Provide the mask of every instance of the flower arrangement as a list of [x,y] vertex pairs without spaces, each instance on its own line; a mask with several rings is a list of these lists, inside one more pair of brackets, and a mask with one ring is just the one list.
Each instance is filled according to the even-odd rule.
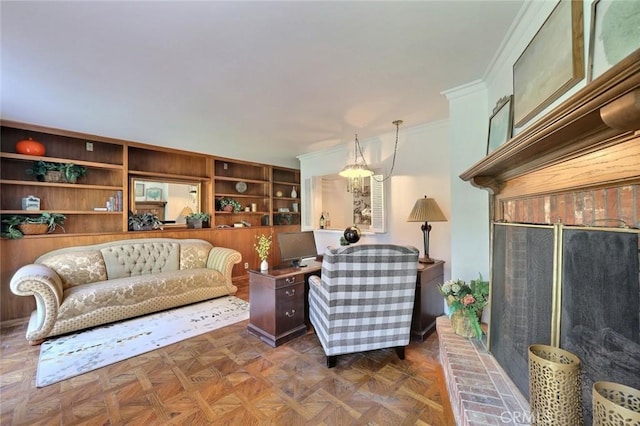
[[471,280],[469,284],[462,280],[448,281],[439,286],[439,290],[447,302],[452,315],[458,311],[467,317],[478,339],[482,338],[482,332],[479,319],[482,313],[484,307],[488,304],[489,286],[489,282],[483,280],[481,274],[477,280]]
[[260,236],[256,235],[256,242],[254,245],[260,259],[263,261],[268,257],[272,241],[272,236],[267,236],[263,234],[258,235]]

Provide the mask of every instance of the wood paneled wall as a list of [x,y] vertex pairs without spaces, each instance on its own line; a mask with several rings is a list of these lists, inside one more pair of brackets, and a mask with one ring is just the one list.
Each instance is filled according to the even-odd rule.
[[234,266],[233,273],[234,279],[243,277],[248,273],[243,264],[247,263],[250,269],[259,269],[259,260],[253,245],[257,235],[264,234],[273,236],[273,242],[269,260],[270,264],[275,265],[280,263],[279,249],[277,245],[277,233],[299,231],[300,225],[267,227],[254,227],[223,229],[188,229],[184,228],[120,233],[112,233],[100,235],[89,235],[77,234],[72,236],[54,235],[31,237],[26,237],[16,240],[0,239],[0,322],[28,317],[35,308],[35,301],[33,297],[15,296],[10,289],[10,279],[17,270],[24,265],[31,263],[40,256],[48,252],[56,249],[74,246],[88,245],[126,239],[145,238],[196,238],[208,241],[215,246],[228,247],[239,251],[242,255],[242,262]]

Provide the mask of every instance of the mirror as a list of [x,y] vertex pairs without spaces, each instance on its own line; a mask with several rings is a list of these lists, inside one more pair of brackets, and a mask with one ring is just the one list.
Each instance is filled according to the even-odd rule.
[[140,213],[151,211],[165,224],[186,224],[186,215],[193,212],[200,212],[200,204],[201,184],[197,181],[146,180],[139,178],[132,178],[130,181],[130,192],[131,196],[130,205],[130,211]]
[[372,178],[364,178],[364,190],[360,193],[347,192],[347,180],[337,174],[320,176],[318,180],[320,192],[320,197],[315,198],[320,200],[320,212],[329,212],[329,223],[326,229],[344,230],[347,226],[357,225],[362,231],[379,232],[385,232],[384,222],[384,201],[382,175],[376,175]]

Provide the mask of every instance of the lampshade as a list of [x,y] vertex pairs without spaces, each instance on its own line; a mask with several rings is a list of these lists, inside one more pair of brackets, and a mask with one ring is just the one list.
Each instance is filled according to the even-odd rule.
[[442,212],[436,202],[434,198],[428,198],[425,194],[425,197],[417,200],[407,220],[409,222],[428,222],[447,221],[447,219]]
[[358,178],[369,177],[373,175],[373,171],[367,169],[364,165],[360,164],[351,164],[346,166],[345,166],[341,172],[338,172],[340,176],[348,178]]
[[192,210],[190,207],[186,206],[180,211],[179,216],[181,216],[185,217],[194,212]]

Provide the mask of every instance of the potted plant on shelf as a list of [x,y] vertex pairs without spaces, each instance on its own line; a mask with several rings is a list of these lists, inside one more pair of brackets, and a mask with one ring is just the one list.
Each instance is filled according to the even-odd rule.
[[272,235],[267,236],[263,234],[259,234],[261,235],[256,235],[256,242],[254,246],[258,255],[261,260],[260,269],[262,271],[266,271],[269,269],[267,260],[269,253],[272,241]]
[[184,218],[186,218],[187,228],[210,228],[210,214],[202,212],[198,212],[189,214]]
[[219,203],[221,211],[234,212],[238,212],[242,210],[242,207],[240,203],[234,199],[230,197],[224,197],[222,198],[221,198]]
[[138,231],[158,229],[163,229],[163,224],[156,215],[150,212],[140,213],[141,214],[135,213],[136,214],[130,213],[128,220],[129,230]]
[[64,164],[60,164],[58,169],[63,173],[67,182],[72,183],[76,183],[78,178],[86,176],[87,172],[86,167],[77,165],[72,163],[66,163]]
[[67,218],[62,214],[56,213],[42,212],[39,216],[29,215],[16,215],[10,216],[2,220],[3,226],[2,237],[10,239],[17,239],[21,238],[25,235],[35,235],[53,232],[58,226],[64,231],[62,225]]
[[481,274],[477,280],[471,280],[469,284],[462,280],[458,280],[454,281],[450,280],[439,286],[440,293],[442,294],[448,304],[451,320],[451,325],[454,332],[465,337],[475,337],[479,339],[482,337],[482,330],[480,324],[480,320],[484,307],[488,304],[489,286],[489,282],[483,280]]
[[25,171],[29,174],[35,176],[38,181],[57,182],[64,182],[75,183],[79,177],[84,177],[87,173],[86,167],[73,164],[74,163],[60,163],[41,161],[35,161],[31,167]]

